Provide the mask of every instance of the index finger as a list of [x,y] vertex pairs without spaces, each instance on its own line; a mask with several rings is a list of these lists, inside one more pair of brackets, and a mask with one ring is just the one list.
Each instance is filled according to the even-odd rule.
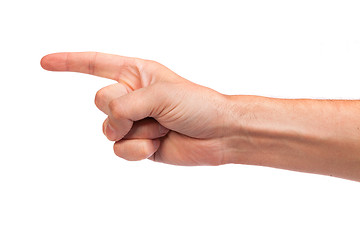
[[[121,73],[125,71],[131,72],[136,75],[139,71],[139,65],[144,60],[136,58],[126,57],[117,55],[94,52],[63,52],[59,53],[55,53],[44,56],[41,60],[41,65],[45,70],[54,71],[64,71],[84,73],[106,78],[112,79],[117,81],[121,80]],[[136,86],[131,86],[132,88],[136,88]],[[134,76],[137,77],[141,76]]]

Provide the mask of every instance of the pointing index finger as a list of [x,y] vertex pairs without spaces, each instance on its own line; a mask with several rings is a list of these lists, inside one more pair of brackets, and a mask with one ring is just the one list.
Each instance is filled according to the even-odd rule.
[[41,60],[41,65],[45,70],[54,71],[63,71],[84,73],[120,81],[124,78],[132,78],[129,80],[139,80],[138,83],[131,81],[125,81],[132,89],[138,88],[140,83],[139,64],[141,64],[142,59],[121,56],[95,52],[63,52],[61,53],[55,53],[44,56]]

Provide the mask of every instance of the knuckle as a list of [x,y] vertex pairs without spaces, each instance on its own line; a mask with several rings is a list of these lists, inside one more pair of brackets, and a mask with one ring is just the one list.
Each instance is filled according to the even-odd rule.
[[154,60],[145,60],[143,63],[143,67],[147,67],[145,68],[150,71],[155,71],[159,70],[164,66],[158,62]]
[[116,100],[115,98],[114,100],[110,101],[109,105],[109,109],[113,118],[118,120],[121,119],[123,114],[122,113],[120,106]]
[[89,59],[88,69],[88,73],[91,74],[95,74],[96,59],[98,52],[90,52],[91,55]]
[[95,100],[94,98],[95,105],[99,108],[102,108],[103,106],[106,94],[106,90],[103,88],[99,90],[98,90],[95,96]]
[[141,71],[146,71],[152,69],[160,64],[152,60],[136,58],[132,58],[133,64]]

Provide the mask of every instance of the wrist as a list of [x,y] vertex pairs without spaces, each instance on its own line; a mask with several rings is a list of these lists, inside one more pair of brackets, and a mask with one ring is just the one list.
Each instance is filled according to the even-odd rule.
[[226,154],[224,154],[224,162],[228,163],[260,165],[264,165],[264,159],[270,147],[274,148],[277,143],[276,138],[280,139],[285,134],[278,129],[275,125],[276,121],[270,117],[269,113],[273,113],[275,111],[274,106],[271,105],[271,99],[258,96],[234,95],[227,96],[228,102],[227,120],[225,125],[224,136],[224,149],[226,149]]
[[303,151],[309,150],[310,145],[324,144],[330,139],[329,132],[316,122],[317,118],[316,114],[323,106],[319,106],[314,102],[308,104],[300,100],[280,99],[257,96],[229,96],[229,127],[225,144],[228,151],[226,162],[231,163],[235,163],[270,166],[275,167],[285,168],[290,160],[303,158]]
[[266,166],[298,171],[316,173],[352,179],[359,179],[360,165],[360,133],[358,127],[359,105],[358,101],[334,100],[288,99],[280,99],[252,96],[228,96],[229,102],[228,127],[224,143],[226,151],[224,163],[237,163]]

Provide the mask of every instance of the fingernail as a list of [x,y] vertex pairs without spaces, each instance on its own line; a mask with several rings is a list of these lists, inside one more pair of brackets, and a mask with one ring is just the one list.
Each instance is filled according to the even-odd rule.
[[116,134],[114,128],[108,123],[107,123],[105,131],[106,132],[106,136],[107,136],[109,140],[114,141],[116,137]]

